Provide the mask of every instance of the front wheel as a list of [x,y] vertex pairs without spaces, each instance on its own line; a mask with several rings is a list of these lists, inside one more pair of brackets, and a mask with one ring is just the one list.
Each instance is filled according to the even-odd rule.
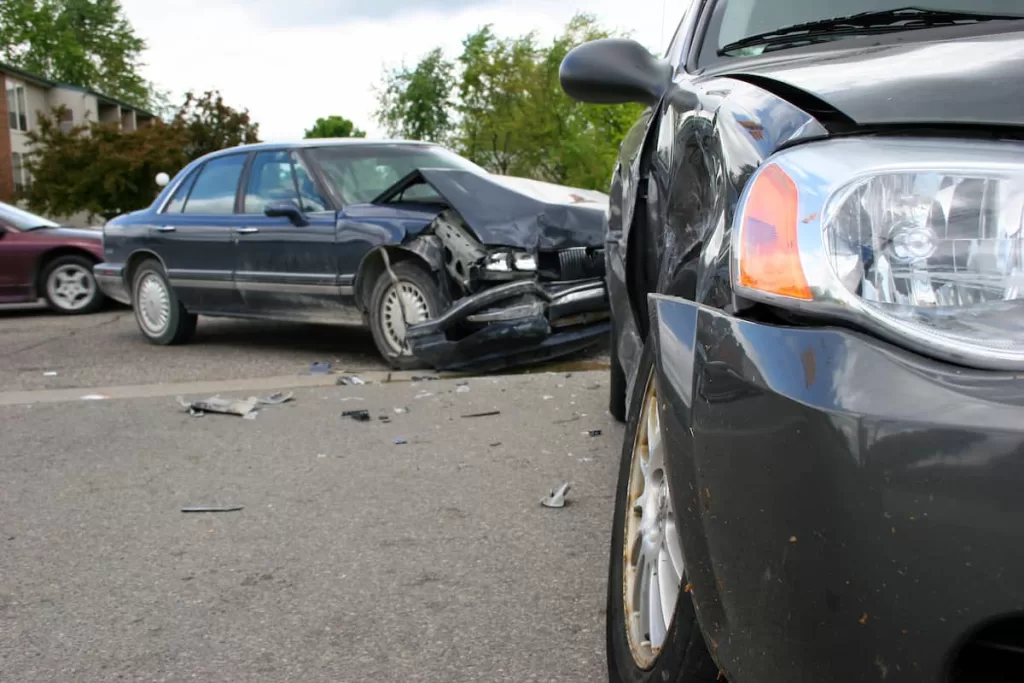
[[704,642],[691,596],[686,590],[686,568],[677,523],[681,523],[673,508],[665,465],[668,454],[659,414],[658,394],[654,378],[654,356],[652,343],[648,341],[640,361],[619,470],[609,569],[607,616],[607,647],[610,681],[614,683],[710,683],[718,679],[718,670]]
[[404,261],[391,266],[397,282],[393,281],[390,272],[386,271],[379,276],[370,296],[369,315],[371,331],[380,354],[392,368],[402,370],[419,369],[425,365],[411,353],[405,343],[406,326],[432,319],[440,312],[442,299],[440,291],[431,273],[414,262]]
[[45,299],[50,309],[61,314],[70,315],[91,313],[100,309],[106,300],[99,288],[92,272],[93,262],[83,256],[69,255],[55,259],[47,265],[43,277]]
[[188,312],[178,299],[159,262],[152,260],[147,260],[140,265],[134,274],[132,292],[133,310],[140,330],[150,343],[158,345],[169,345],[185,343],[191,338],[195,331],[197,323],[197,316]]

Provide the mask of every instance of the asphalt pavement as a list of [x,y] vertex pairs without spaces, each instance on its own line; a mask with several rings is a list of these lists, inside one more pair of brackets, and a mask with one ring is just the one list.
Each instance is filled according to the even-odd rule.
[[[203,379],[202,390],[216,393],[218,377],[256,377],[298,372],[345,342],[341,365],[375,362],[369,337],[315,335],[261,323],[200,324],[201,344],[175,349],[156,349],[139,340],[129,312],[112,312],[84,319],[14,316],[0,320],[2,437],[0,447],[0,681],[148,681],[459,682],[598,681],[604,674],[604,605],[609,529],[622,429],[607,416],[607,372],[581,372],[299,388],[290,404],[263,407],[255,420],[210,414],[190,418],[172,394],[183,387],[151,383]],[[132,387],[108,401],[71,399],[14,390],[116,384],[151,384],[148,391]],[[538,504],[545,493],[565,480],[572,483],[569,507],[554,510]],[[244,505],[237,512],[184,514],[186,505]],[[368,422],[342,417],[342,411],[370,410]],[[495,410],[501,414],[467,419],[463,415]]]
[[[34,390],[283,376],[306,372],[314,361],[329,362],[338,370],[357,372],[385,369],[367,329],[201,317],[193,343],[181,346],[161,347],[151,345],[142,338],[131,310],[121,306],[88,316],[58,316],[40,308],[0,307],[0,390]],[[585,359],[591,368],[607,362],[607,352],[600,348],[559,362],[556,367]]]

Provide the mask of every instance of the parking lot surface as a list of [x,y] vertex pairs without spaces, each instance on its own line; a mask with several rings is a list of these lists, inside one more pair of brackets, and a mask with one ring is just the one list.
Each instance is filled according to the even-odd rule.
[[[53,315],[44,309],[0,308],[0,390],[33,390],[282,376],[307,372],[312,361],[331,362],[335,370],[357,372],[385,369],[367,329],[201,317],[195,338],[191,344],[172,347],[152,346],[141,337],[131,309],[117,307],[94,315],[65,317]],[[603,348],[567,359],[606,362],[607,354]]]
[[[607,374],[562,373],[297,389],[292,403],[264,407],[255,420],[210,414],[190,418],[171,395],[144,398],[0,405],[4,433],[0,451],[0,679],[15,681],[282,681],[327,682],[594,681],[603,678],[605,573],[621,427],[606,416]],[[134,321],[117,313],[94,318],[95,328],[55,344],[97,349],[101,328],[119,344],[156,354],[165,351],[132,341]],[[565,480],[572,483],[569,507],[555,510],[540,506],[542,495]],[[216,344],[183,350],[199,360],[212,349],[218,360],[207,371],[246,351]],[[185,505],[242,505],[244,510],[214,514],[182,514]],[[324,348],[314,346],[280,353],[300,366]],[[370,410],[367,423],[342,417],[343,410]],[[494,410],[501,415],[471,418],[462,415]],[[45,321],[55,333],[64,322]],[[180,379],[188,366],[173,366]]]

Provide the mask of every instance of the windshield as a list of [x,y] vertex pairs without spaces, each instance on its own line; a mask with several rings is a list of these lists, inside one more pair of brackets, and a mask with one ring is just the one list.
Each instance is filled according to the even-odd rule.
[[[793,0],[782,2],[771,0],[720,0],[718,7],[721,19],[716,49],[720,49],[744,38],[769,32],[804,23],[849,16],[863,12],[885,11],[911,7],[916,9],[1011,15],[1024,17],[1024,4],[1019,0]],[[765,48],[764,44],[736,50],[732,56],[747,56],[761,53]]]
[[21,231],[27,231],[47,227],[60,227],[59,224],[10,204],[0,203],[0,221],[3,221]]
[[[382,146],[359,145],[343,145],[314,148],[309,151],[346,204],[368,203],[409,173],[419,168],[445,168],[466,170],[478,173],[487,173],[484,169],[442,147],[404,144],[391,144]],[[404,199],[418,201],[436,201],[440,199],[429,186],[421,185],[409,189],[404,194]]]

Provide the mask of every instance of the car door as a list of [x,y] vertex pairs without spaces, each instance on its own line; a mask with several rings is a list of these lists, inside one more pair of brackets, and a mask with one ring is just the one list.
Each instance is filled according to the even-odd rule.
[[33,293],[32,279],[33,269],[37,255],[38,247],[32,244],[15,228],[0,220],[0,303],[14,303],[30,300]]
[[[242,297],[246,313],[279,319],[316,322],[358,322],[361,318],[348,299],[343,299],[339,273],[336,224],[337,216],[331,203],[297,154],[291,149],[265,150],[255,154],[247,170],[241,212],[242,227],[238,231],[235,273],[236,286]],[[287,203],[300,210],[291,216],[284,216],[273,209]]]
[[235,287],[233,278],[236,255],[236,229],[240,227],[240,216],[236,214],[240,182],[247,156],[244,152],[212,158],[194,172],[181,186],[157,217],[153,234],[154,250],[162,260],[169,279],[179,298],[190,311],[205,313],[241,313],[243,306],[241,297]]

